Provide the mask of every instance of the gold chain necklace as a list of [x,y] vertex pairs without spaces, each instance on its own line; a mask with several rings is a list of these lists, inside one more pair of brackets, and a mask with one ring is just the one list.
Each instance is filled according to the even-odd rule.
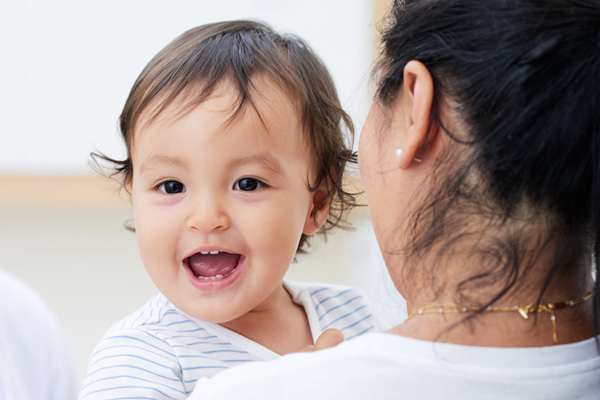
[[480,307],[462,305],[458,304],[445,304],[431,305],[419,308],[408,316],[406,321],[416,316],[430,314],[455,314],[471,312],[518,312],[523,319],[527,320],[530,313],[537,313],[546,312],[550,314],[550,319],[552,323],[553,331],[553,340],[554,344],[558,344],[555,310],[568,307],[572,307],[593,298],[593,293],[588,293],[585,296],[571,300],[554,303],[542,304],[531,304],[524,306],[499,307],[489,306],[484,308]]

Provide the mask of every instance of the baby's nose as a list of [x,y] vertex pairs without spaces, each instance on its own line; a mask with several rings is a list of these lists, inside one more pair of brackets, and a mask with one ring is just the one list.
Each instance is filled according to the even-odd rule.
[[211,232],[228,228],[230,224],[230,220],[225,208],[224,203],[215,197],[208,196],[192,205],[191,208],[188,223],[190,229],[205,232]]

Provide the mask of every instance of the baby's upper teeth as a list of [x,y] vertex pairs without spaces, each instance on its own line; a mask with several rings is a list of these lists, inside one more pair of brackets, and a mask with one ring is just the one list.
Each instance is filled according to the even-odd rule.
[[210,254],[217,254],[220,252],[218,251],[210,251]]
[[204,255],[210,254],[209,253],[209,251],[201,251],[200,253]]

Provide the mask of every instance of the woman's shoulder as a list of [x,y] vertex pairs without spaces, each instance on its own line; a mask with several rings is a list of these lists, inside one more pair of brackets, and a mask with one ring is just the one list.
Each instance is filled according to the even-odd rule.
[[555,399],[574,398],[595,399],[600,388],[600,359],[593,339],[571,345],[542,348],[515,349],[472,347],[422,341],[385,333],[371,333],[331,349],[313,353],[293,354],[278,360],[227,371],[211,379],[200,382],[190,400],[198,398],[230,398],[238,391],[252,394],[249,398],[279,398],[279,388],[286,387],[286,398],[299,399],[305,398],[322,399],[334,397],[354,399],[363,398],[393,399],[412,398],[443,398],[530,399],[534,398]]

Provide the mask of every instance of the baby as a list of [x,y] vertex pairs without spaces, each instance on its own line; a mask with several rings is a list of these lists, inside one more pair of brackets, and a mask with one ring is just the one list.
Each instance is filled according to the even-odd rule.
[[376,328],[370,305],[357,289],[286,282],[282,280],[297,252],[304,250],[308,236],[336,226],[355,199],[341,188],[345,164],[355,159],[341,128],[345,124],[351,133],[352,123],[341,108],[332,80],[322,62],[299,37],[279,35],[264,24],[246,21],[229,21],[201,26],[184,33],[152,59],[135,82],[120,118],[120,128],[129,154],[124,162],[100,156],[113,164],[132,200],[139,250],[145,268],[161,293],[149,301],[144,307],[115,325],[101,340],[90,359],[80,399],[136,398],[153,399],[185,399],[201,376],[209,376],[240,363],[273,359],[313,343],[326,328],[338,328],[347,340]]

